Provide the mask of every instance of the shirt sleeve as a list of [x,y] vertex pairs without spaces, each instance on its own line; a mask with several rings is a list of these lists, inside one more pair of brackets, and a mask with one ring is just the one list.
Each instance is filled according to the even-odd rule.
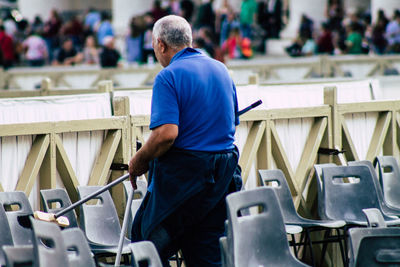
[[153,129],[164,124],[175,124],[179,126],[179,113],[178,96],[176,91],[172,84],[166,80],[161,72],[156,78],[154,84],[153,89],[151,110],[151,114],[150,129]]

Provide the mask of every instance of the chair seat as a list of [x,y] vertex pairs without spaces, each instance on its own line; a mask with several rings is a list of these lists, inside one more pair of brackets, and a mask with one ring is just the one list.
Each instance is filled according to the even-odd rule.
[[[116,254],[118,249],[118,245],[110,245],[97,243],[89,241],[89,246],[91,250],[94,254],[101,254],[106,253]],[[129,240],[125,238],[122,251],[123,254],[129,254],[130,252],[129,244],[130,245],[131,244],[130,240]]]

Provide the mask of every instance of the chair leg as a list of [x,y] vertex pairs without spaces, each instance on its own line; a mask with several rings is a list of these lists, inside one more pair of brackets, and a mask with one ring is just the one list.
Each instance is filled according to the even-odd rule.
[[[327,243],[325,242],[324,241],[321,253],[321,257],[319,266],[322,266],[325,256],[327,248]],[[324,240],[328,240],[327,239],[330,235],[330,231],[332,230],[328,229],[327,229],[324,234]]]
[[[306,233],[309,249],[310,247],[310,255],[312,263],[312,266],[315,266],[315,261],[314,254],[313,250],[311,237],[309,229],[307,227],[306,232]],[[305,246],[306,248],[306,245]]]
[[348,249],[347,244],[347,231],[349,227],[344,226],[343,231],[344,231],[343,234],[344,246],[345,256],[345,260],[344,262],[346,267],[349,265],[349,260],[347,254]]
[[[340,233],[340,229],[336,229],[337,234],[338,238],[338,241],[339,245],[342,258],[343,264],[343,266],[347,266],[347,262],[346,251],[344,249],[342,242],[342,237]],[[343,236],[343,240],[345,240],[344,238]]]
[[292,244],[294,252],[296,258],[298,258],[297,247],[296,241],[295,239],[295,235],[293,234],[291,234]]

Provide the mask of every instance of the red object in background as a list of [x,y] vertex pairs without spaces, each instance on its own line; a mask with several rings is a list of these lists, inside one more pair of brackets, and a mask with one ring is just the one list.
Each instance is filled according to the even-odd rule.
[[13,42],[12,38],[3,31],[1,32],[0,33],[0,47],[2,51],[3,57],[3,59],[9,61],[13,61],[14,59],[14,51]]

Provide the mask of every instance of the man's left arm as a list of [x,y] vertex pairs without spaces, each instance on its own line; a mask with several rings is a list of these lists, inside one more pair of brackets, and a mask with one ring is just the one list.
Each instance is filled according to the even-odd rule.
[[129,172],[131,181],[134,188],[136,189],[136,182],[135,177],[139,176],[147,172],[149,167],[149,162],[155,158],[162,156],[164,153],[170,149],[178,135],[178,126],[175,124],[164,124],[152,130],[151,134],[148,140],[138,152],[134,156],[129,163]]

